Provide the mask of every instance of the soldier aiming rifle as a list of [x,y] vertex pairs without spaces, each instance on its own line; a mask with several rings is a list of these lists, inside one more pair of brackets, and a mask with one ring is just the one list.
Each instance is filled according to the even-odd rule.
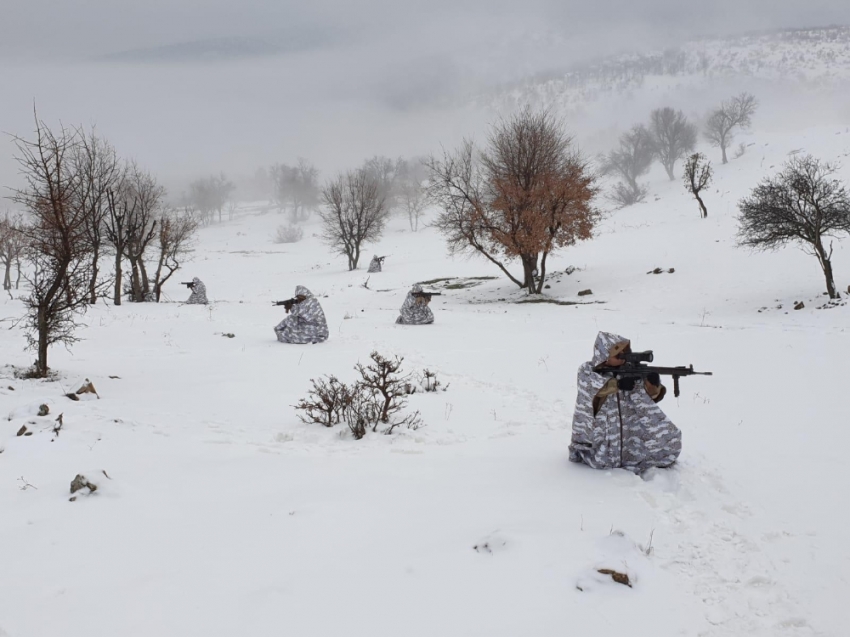
[[594,371],[600,374],[610,374],[617,379],[618,389],[631,392],[638,381],[649,381],[653,386],[660,387],[660,376],[671,376],[673,380],[675,398],[680,396],[679,377],[694,375],[713,375],[712,372],[696,372],[692,366],[660,367],[645,365],[654,361],[654,356],[651,350],[640,352],[624,351],[616,355],[616,359],[623,362],[617,366],[613,366],[605,364],[596,367]]
[[293,308],[293,306],[302,302],[307,298],[305,295],[299,295],[283,301],[278,301],[272,302],[272,305],[277,306],[284,306],[285,310],[288,315]]

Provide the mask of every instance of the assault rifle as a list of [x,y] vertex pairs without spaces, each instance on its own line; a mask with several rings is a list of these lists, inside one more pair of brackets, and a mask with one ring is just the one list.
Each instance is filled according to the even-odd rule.
[[620,358],[626,361],[620,366],[614,367],[602,364],[593,369],[596,373],[613,375],[618,381],[618,389],[631,392],[637,382],[648,379],[655,385],[660,384],[660,376],[672,376],[674,385],[674,397],[680,396],[679,386],[679,378],[692,375],[713,375],[712,372],[700,372],[694,371],[693,365],[686,366],[666,367],[649,366],[645,364],[653,362],[654,357],[652,350],[641,352],[629,352],[621,354]]
[[194,282],[181,282],[181,284],[187,286],[187,288],[191,289],[195,286]]
[[392,256],[390,255],[386,255],[384,256],[376,257],[377,261],[382,264],[383,264],[384,260],[389,256]]
[[292,309],[294,305],[299,303],[303,301],[305,297],[295,297],[282,301],[276,301],[271,303],[275,306],[284,306],[286,313],[289,313]]
[[424,291],[420,292],[413,292],[411,295],[418,299],[420,298],[424,300],[429,302],[432,296],[440,296],[442,293],[432,292],[427,292]]

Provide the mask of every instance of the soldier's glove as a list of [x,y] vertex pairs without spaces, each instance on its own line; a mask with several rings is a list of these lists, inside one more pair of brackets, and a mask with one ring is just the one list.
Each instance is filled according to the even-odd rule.
[[655,372],[651,372],[653,373],[648,374],[646,378],[649,383],[654,386],[659,387],[661,384],[661,380],[659,374]]

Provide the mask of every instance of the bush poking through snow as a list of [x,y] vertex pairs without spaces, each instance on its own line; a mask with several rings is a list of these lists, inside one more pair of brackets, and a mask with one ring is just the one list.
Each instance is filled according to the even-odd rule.
[[293,225],[288,226],[279,226],[276,234],[274,238],[274,242],[280,244],[297,243],[303,238],[303,229]]
[[361,378],[356,385],[360,391],[370,393],[378,408],[377,418],[371,430],[376,431],[380,423],[387,425],[383,433],[390,434],[396,427],[403,426],[416,430],[421,424],[418,411],[402,417],[401,413],[407,405],[405,386],[410,384],[411,375],[401,375],[401,365],[404,359],[397,356],[392,359],[387,358],[374,351],[370,355],[372,363],[365,366],[358,363],[354,368],[360,373]]
[[320,424],[326,427],[331,427],[344,421],[346,409],[351,401],[351,388],[341,382],[334,376],[327,376],[321,380],[311,379],[312,388],[308,391],[308,397],[300,400],[295,409],[301,411],[298,416],[303,422]]
[[322,379],[311,379],[312,386],[306,398],[300,400],[295,407],[301,420],[306,423],[315,423],[330,427],[344,422],[348,425],[355,439],[362,439],[369,430],[375,432],[382,426],[382,433],[389,434],[398,427],[417,429],[423,425],[418,411],[411,414],[401,414],[407,405],[406,396],[412,393],[411,375],[402,375],[401,370],[402,357],[389,359],[373,351],[370,357],[373,363],[365,365],[359,364],[355,367],[362,377],[352,385],[346,385],[333,376],[327,376]]
[[449,385],[443,386],[437,377],[437,372],[432,372],[426,368],[420,376],[420,385],[425,392],[430,392],[447,391]]

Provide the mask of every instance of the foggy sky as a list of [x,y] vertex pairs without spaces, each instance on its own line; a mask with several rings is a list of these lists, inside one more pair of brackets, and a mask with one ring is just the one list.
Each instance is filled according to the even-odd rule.
[[[0,131],[27,136],[31,133],[33,102],[47,124],[96,125],[124,157],[133,157],[169,184],[223,170],[233,175],[249,175],[259,166],[306,157],[317,163],[326,177],[378,153],[392,156],[422,154],[480,132],[488,122],[467,109],[445,110],[445,102],[497,84],[539,73],[563,70],[584,60],[634,50],[657,50],[702,35],[739,34],[744,31],[850,23],[850,3],[845,0],[715,0],[699,3],[676,0],[471,0],[367,0],[358,2],[319,0],[0,0]],[[0,142],[0,185],[8,185],[17,175],[8,137]]]
[[305,26],[321,27],[378,40],[403,32],[409,35],[411,45],[430,40],[441,50],[453,50],[458,42],[439,38],[442,25],[463,24],[467,37],[476,40],[487,35],[478,29],[482,19],[489,28],[500,22],[505,29],[536,29],[545,27],[591,42],[586,36],[608,32],[633,33],[636,39],[676,39],[698,35],[782,27],[817,26],[850,21],[850,3],[842,0],[713,0],[709,2],[683,2],[679,0],[482,0],[463,1],[441,0],[144,0],[3,0],[0,18],[0,55],[17,58],[87,56],[215,37],[262,36]]

